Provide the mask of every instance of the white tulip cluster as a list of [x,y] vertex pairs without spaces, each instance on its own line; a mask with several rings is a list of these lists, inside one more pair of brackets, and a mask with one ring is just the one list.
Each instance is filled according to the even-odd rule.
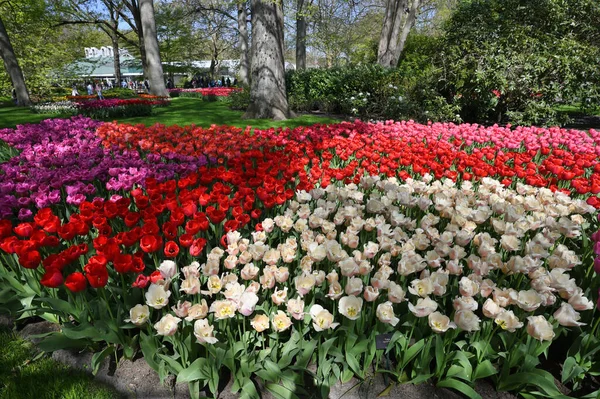
[[[402,183],[393,178],[365,177],[359,183],[298,192],[295,200],[288,202],[282,215],[262,221],[262,229],[245,238],[238,232],[227,233],[227,249],[212,248],[204,265],[193,264],[184,268],[180,289],[190,300],[173,308],[177,316],[162,320],[155,326],[159,334],[169,335],[181,320],[196,320],[195,331],[199,342],[216,342],[212,328],[205,319],[212,312],[214,320],[225,320],[237,315],[251,316],[259,304],[273,313],[255,315],[250,324],[259,333],[271,327],[275,331],[285,331],[296,321],[309,315],[316,332],[336,328],[335,311],[351,321],[365,316],[364,303],[372,301],[378,321],[394,326],[400,321],[396,315],[401,303],[408,300],[408,310],[417,318],[427,317],[428,324],[436,334],[457,328],[466,331],[479,331],[482,317],[491,319],[503,330],[514,332],[525,324],[520,320],[527,317],[529,334],[539,340],[551,340],[554,336],[550,315],[562,326],[579,326],[579,312],[592,309],[593,305],[569,273],[581,264],[578,253],[568,246],[579,243],[586,219],[595,209],[581,201],[559,192],[518,184],[515,190],[506,188],[496,180],[485,178],[475,185],[467,181],[459,187],[449,180],[438,181],[426,176],[421,180],[408,180]],[[148,306],[158,309],[166,305],[170,292],[153,284],[146,295]],[[139,325],[146,321],[138,305],[131,312],[131,321]]]

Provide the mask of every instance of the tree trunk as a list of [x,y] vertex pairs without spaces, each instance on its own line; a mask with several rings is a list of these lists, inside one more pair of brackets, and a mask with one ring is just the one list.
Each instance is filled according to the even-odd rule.
[[397,45],[398,36],[400,31],[402,18],[406,8],[407,0],[386,0],[386,6],[382,30],[379,41],[378,50],[378,63],[385,67],[392,67],[397,66],[393,64],[394,55]]
[[118,37],[114,32],[111,34],[111,38],[113,50],[113,62],[115,73],[114,72],[115,80],[115,87],[121,87],[121,83],[122,75],[121,77],[120,58]]
[[217,69],[219,61],[219,50],[217,40],[217,35],[215,32],[211,37],[212,50],[211,55],[211,62],[209,72],[211,79],[216,80],[215,73]]
[[306,20],[304,14],[304,4],[305,0],[297,0],[296,28],[296,70],[302,70],[306,69],[306,41],[307,27]]
[[284,120],[291,116],[287,100],[285,80],[284,40],[283,12],[280,1],[266,0],[252,0],[252,62],[250,104],[243,118],[250,119],[254,118]]
[[401,33],[394,53],[394,57],[393,62],[395,66],[397,66],[401,55],[405,46],[407,38],[415,23],[417,14],[422,0],[409,0],[409,12],[404,14]]
[[22,106],[30,106],[31,102],[22,71],[19,65],[7,32],[5,27],[1,18],[0,19],[0,54],[4,62],[5,67],[9,75],[14,88],[16,92],[17,105]]
[[382,31],[380,37],[378,49],[378,63],[385,67],[396,67],[400,58],[400,56],[403,50],[409,33],[414,25],[421,0],[387,0]]
[[239,84],[245,87],[249,86],[249,66],[248,41],[247,18],[246,2],[238,3],[238,12],[237,16],[238,22],[238,28],[240,36],[240,65],[238,73],[239,78],[238,80]]
[[146,53],[146,57],[148,70],[148,77],[150,85],[150,93],[160,96],[169,96],[165,86],[163,70],[161,62],[157,37],[155,21],[153,0],[140,0],[140,14],[144,36],[143,40]]
[[141,16],[140,7],[134,1],[130,9],[133,16],[134,22],[137,27],[138,39],[138,43],[143,72],[145,77],[149,76],[148,64],[144,39],[145,34],[144,30]]

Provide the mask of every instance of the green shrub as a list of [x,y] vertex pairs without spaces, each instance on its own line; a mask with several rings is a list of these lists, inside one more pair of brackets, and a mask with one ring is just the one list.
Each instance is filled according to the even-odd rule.
[[235,91],[231,92],[229,96],[225,99],[229,103],[229,107],[234,110],[246,110],[250,103],[250,92],[248,88],[244,87],[242,91]]
[[216,102],[220,101],[220,97],[215,95],[209,94],[210,95],[202,96],[202,100],[208,102]]
[[127,98],[134,98],[138,97],[137,93],[134,91],[130,89],[124,88],[114,88],[102,92],[103,96],[107,99],[118,98],[126,99]]
[[81,115],[87,116],[93,119],[104,119],[123,118],[145,116],[151,116],[154,108],[150,105],[144,104],[134,104],[130,105],[113,107],[81,109],[77,112]]
[[556,104],[597,104],[600,99],[600,73],[598,67],[600,60],[600,29],[597,22],[600,18],[600,5],[594,0],[475,0],[464,2],[457,8],[447,24],[444,37],[436,64],[443,68],[444,90],[447,96],[456,98],[460,105],[463,119],[473,122],[510,122],[520,124],[537,124],[550,125],[563,123],[556,111]]
[[[438,92],[439,70],[425,61],[426,55],[411,55],[411,46],[409,52],[398,68],[388,69],[375,65],[348,66],[329,69],[314,69],[289,72],[287,78],[288,101],[292,109],[302,112],[317,110],[330,113],[339,113],[369,119],[412,119],[424,122],[429,120],[440,121],[459,121],[458,106],[448,101]],[[429,43],[430,52],[434,51],[435,43]],[[420,38],[421,43],[427,40]]]

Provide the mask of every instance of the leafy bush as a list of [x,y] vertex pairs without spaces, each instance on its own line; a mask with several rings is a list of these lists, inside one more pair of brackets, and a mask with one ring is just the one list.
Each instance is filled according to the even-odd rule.
[[107,99],[118,98],[134,98],[138,97],[137,93],[134,91],[130,89],[124,88],[114,88],[102,92],[103,96]]
[[244,88],[240,91],[235,91],[231,93],[227,99],[229,103],[229,107],[234,110],[246,110],[250,103],[250,92],[248,88]]
[[202,100],[208,102],[215,102],[219,101],[219,97],[214,95],[205,95],[207,96],[202,96]]
[[87,116],[93,119],[102,119],[123,118],[143,116],[147,116],[152,115],[152,106],[148,104],[130,104],[132,105],[117,106],[113,107],[80,109],[78,113],[81,115]]
[[316,69],[289,72],[287,79],[288,100],[292,109],[305,112],[318,109],[325,112],[352,115],[362,118],[393,119],[413,119],[421,121],[459,121],[457,105],[449,102],[437,90],[439,70],[430,65],[424,66],[423,56],[417,59],[411,56],[396,69],[386,69],[377,65],[352,66],[329,69]]
[[600,49],[597,44],[600,39],[600,30],[596,22],[600,17],[600,6],[592,0],[576,0],[567,2],[562,0],[476,0],[461,3],[447,24],[439,58],[436,63],[443,68],[445,80],[445,91],[447,95],[457,98],[461,106],[461,115],[467,121],[510,122],[521,124],[555,124],[563,122],[555,110],[555,103],[598,103],[600,76],[598,65],[600,61]]

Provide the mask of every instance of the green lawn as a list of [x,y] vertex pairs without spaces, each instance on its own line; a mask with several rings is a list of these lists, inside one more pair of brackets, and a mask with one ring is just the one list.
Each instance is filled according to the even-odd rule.
[[[200,126],[207,127],[214,124],[219,125],[228,125],[242,127],[251,126],[255,128],[264,129],[275,127],[291,127],[306,126],[318,123],[335,123],[340,121],[335,119],[313,115],[301,115],[296,118],[285,121],[255,120],[242,120],[242,111],[231,110],[224,102],[208,102],[193,98],[173,98],[170,107],[156,108],[152,116],[129,118],[121,118],[119,122],[136,124],[141,123],[148,125],[159,123],[167,125],[188,125],[193,124]],[[10,107],[0,108],[0,128],[7,127],[13,127],[19,124],[30,123],[36,123],[54,116],[35,114],[26,108]]]
[[[556,111],[561,112],[572,114],[579,114],[583,113],[581,107],[577,104],[573,104],[575,105],[560,105],[556,107],[555,106]],[[588,112],[590,112],[590,116],[600,116],[600,107],[595,107],[597,108],[593,108]]]
[[112,399],[121,397],[116,392],[93,381],[93,377],[82,372],[75,371],[49,358],[42,358],[35,360],[32,344],[17,337],[14,333],[0,330],[0,399]]

